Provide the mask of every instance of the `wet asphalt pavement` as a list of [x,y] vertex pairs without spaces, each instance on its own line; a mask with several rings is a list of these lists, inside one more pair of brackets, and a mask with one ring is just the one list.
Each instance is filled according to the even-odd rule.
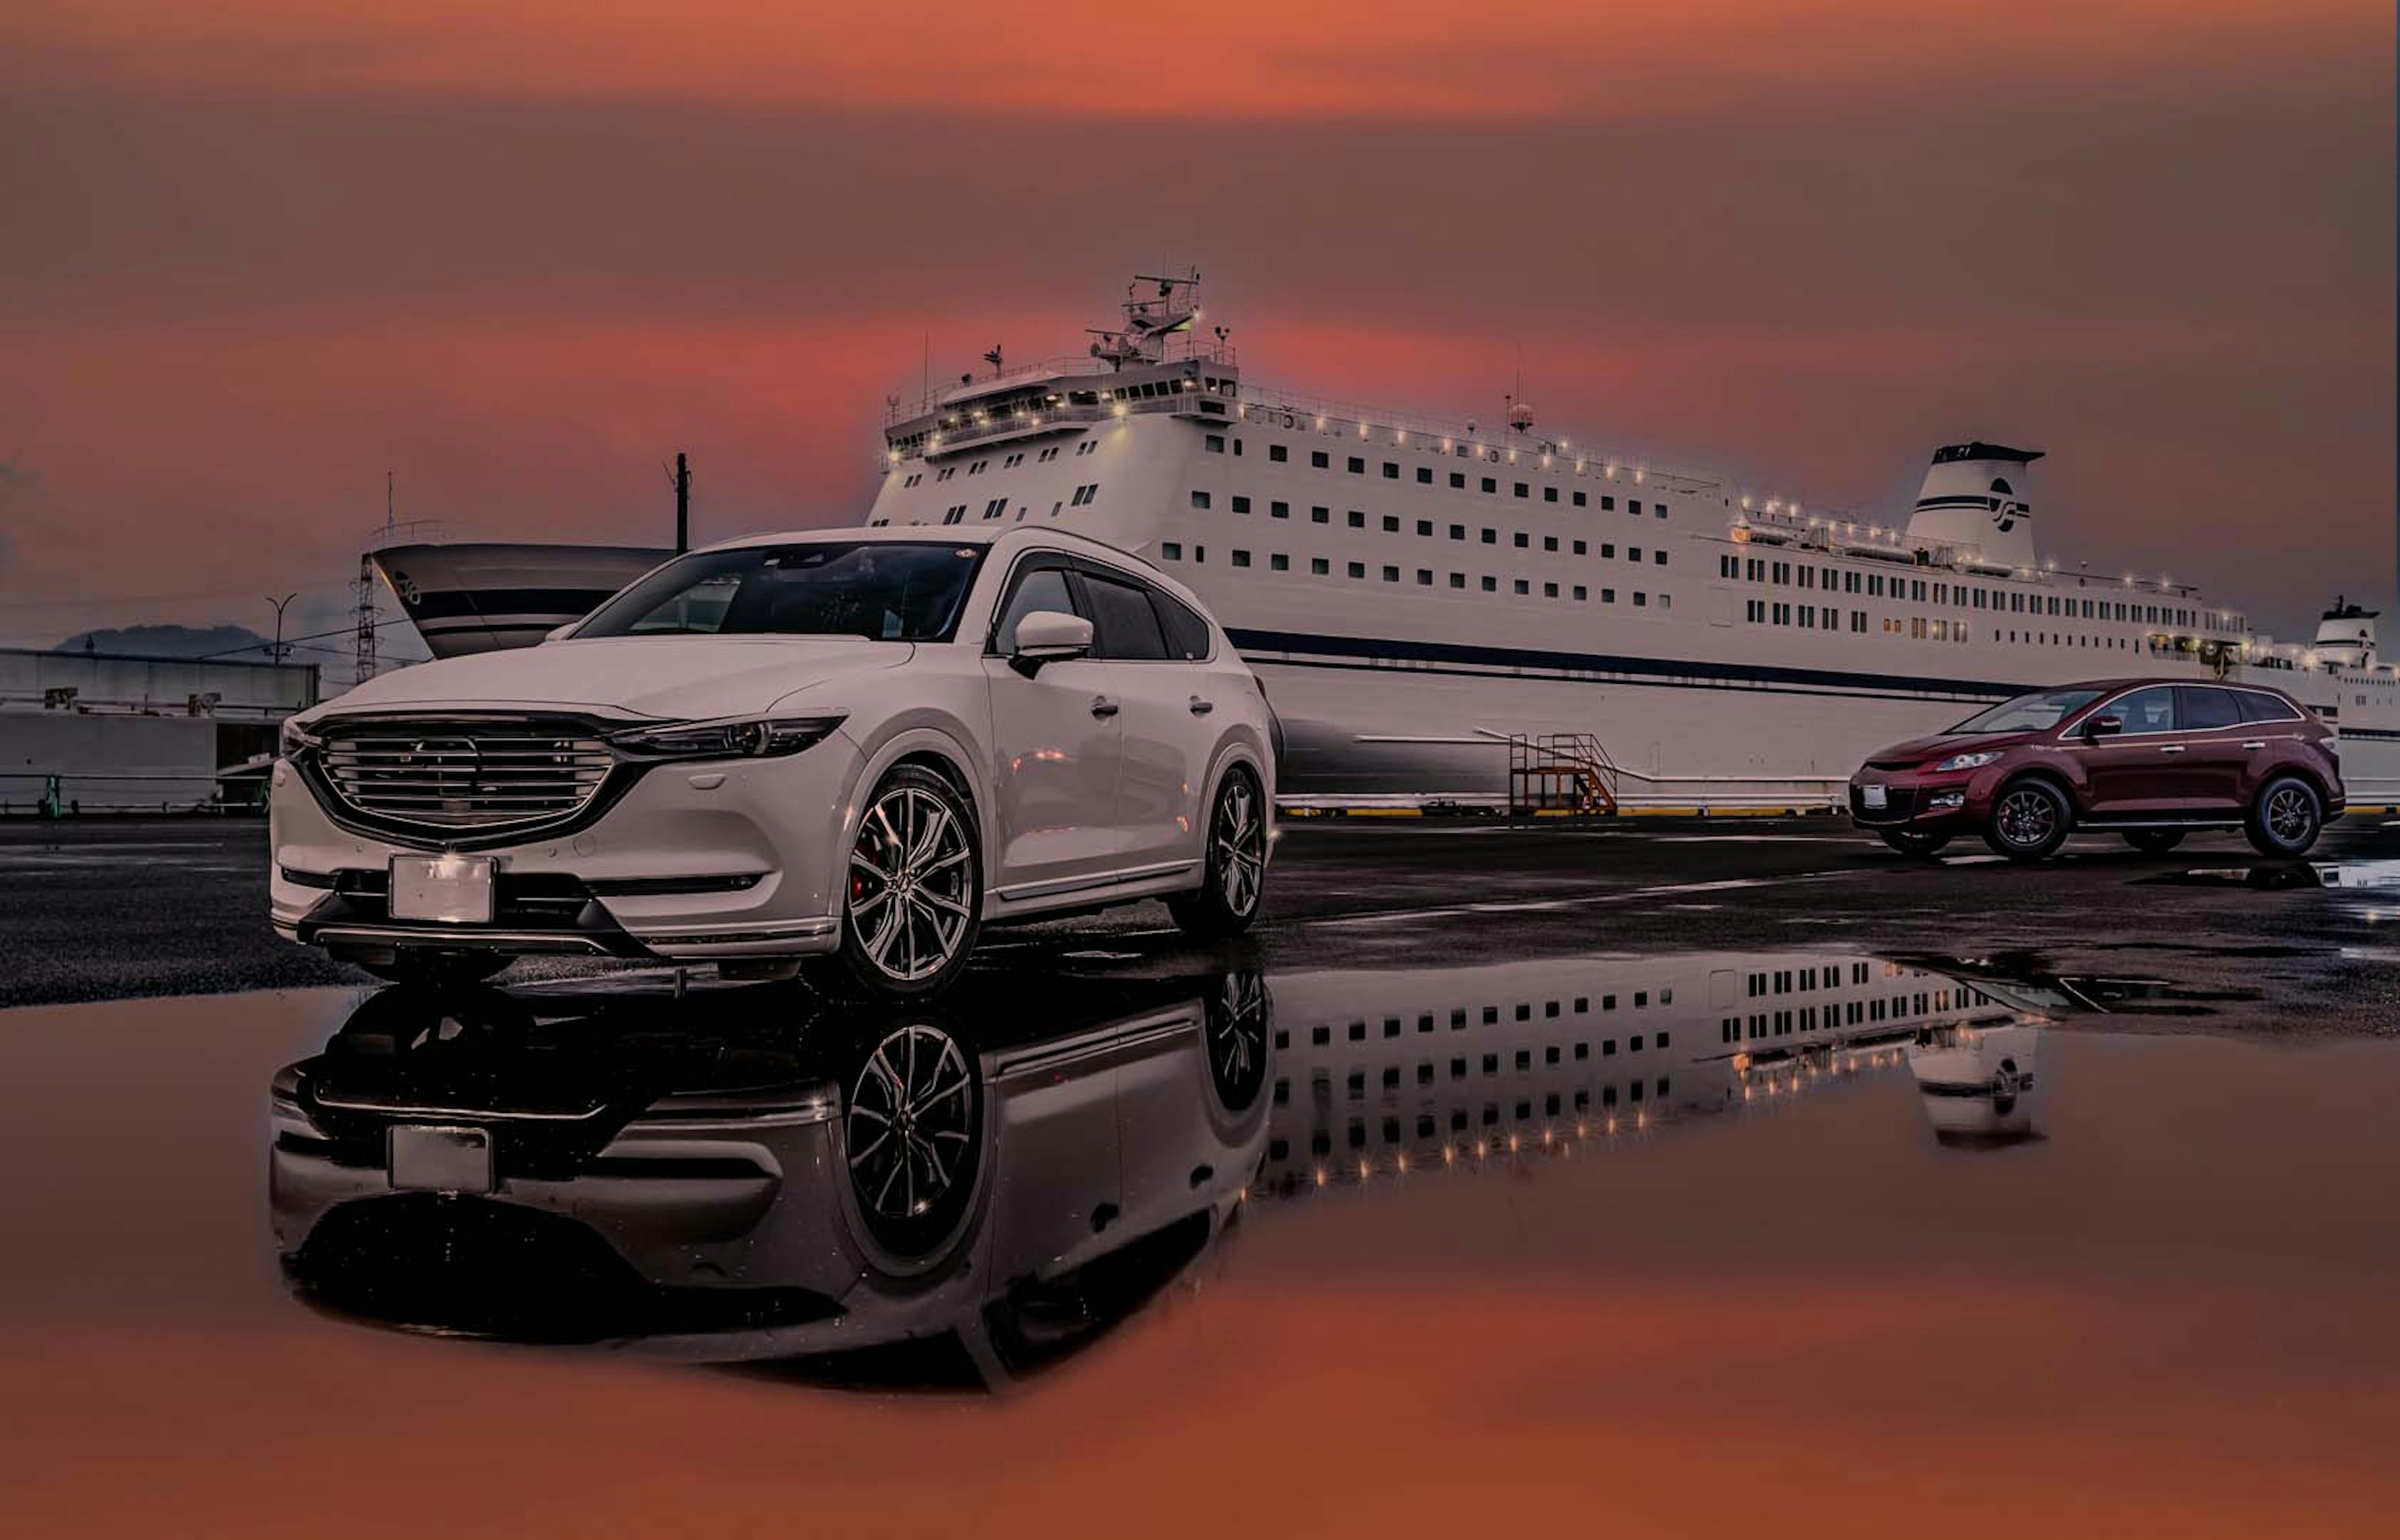
[[1592,828],[1364,823],[1291,826],[1257,934],[1230,949],[1186,944],[1156,907],[997,935],[952,996],[898,1013],[833,1006],[796,985],[677,983],[665,970],[513,969],[501,990],[381,989],[266,931],[257,824],[0,825],[0,1477],[14,1533],[268,1534],[945,1533],[967,1514],[980,1534],[1411,1533],[1507,1525],[1650,1534],[2120,1533],[2388,1533],[2400,1423],[2400,1233],[2386,1220],[2400,1150],[2394,947],[2400,831],[2353,819],[2305,867],[2264,867],[2218,837],[2155,860],[2094,841],[2030,872],[1976,857],[1912,863],[1823,820]]
[[[2143,856],[2108,838],[2078,839],[2054,862],[2019,870],[1964,842],[1935,862],[1909,860],[1827,818],[1515,827],[1475,820],[1286,822],[1252,954],[1275,968],[1471,961],[1502,948],[1520,956],[1827,944],[2026,977],[2099,980],[2081,993],[2128,1015],[2203,1018],[2254,1031],[2399,1032],[2400,868],[2378,873],[2371,863],[2400,860],[2400,825],[2367,815],[2329,829],[2311,860],[2392,888],[2289,886],[2299,868],[2267,866],[2235,836],[2200,835],[2164,857]],[[256,821],[96,820],[72,825],[0,822],[0,1006],[362,982],[363,974],[278,940],[265,923],[265,826]],[[1149,966],[1209,961],[1173,932],[1161,906],[1146,904],[1096,918],[988,934],[984,969],[1036,968],[1081,952]],[[612,964],[520,963],[509,979],[591,972]]]

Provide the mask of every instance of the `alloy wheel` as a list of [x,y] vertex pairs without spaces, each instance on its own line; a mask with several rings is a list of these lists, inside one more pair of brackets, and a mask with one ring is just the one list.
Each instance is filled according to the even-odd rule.
[[2314,817],[2312,800],[2305,790],[2296,785],[2285,785],[2276,789],[2267,804],[2265,823],[2277,842],[2286,845],[2298,845],[2310,832]]
[[1220,892],[1227,910],[1237,916],[1247,916],[1257,904],[1261,886],[1265,855],[1265,826],[1256,792],[1246,778],[1236,775],[1230,778],[1220,795],[1210,835],[1219,872]]
[[922,787],[904,784],[889,789],[875,801],[862,820],[850,859],[848,884],[850,919],[864,954],[878,970],[895,980],[913,981],[937,973],[955,954],[967,930],[972,898],[970,833],[963,820],[939,797]]
[[888,1034],[869,1056],[852,1089],[845,1120],[845,1139],[853,1187],[863,1206],[886,1220],[920,1219],[946,1198],[971,1166],[975,1102],[968,1066],[956,1042],[938,1029],[913,1024]]
[[2028,787],[2011,792],[2000,803],[1996,822],[2002,838],[2014,846],[2028,848],[2039,845],[2050,837],[2057,824],[2057,811],[2053,799],[2043,792]]

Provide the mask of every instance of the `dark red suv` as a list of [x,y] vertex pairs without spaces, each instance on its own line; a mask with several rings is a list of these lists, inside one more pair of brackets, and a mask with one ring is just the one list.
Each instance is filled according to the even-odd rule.
[[2343,813],[2345,799],[2333,730],[2282,691],[2259,686],[2120,679],[2082,683],[2022,696],[1984,711],[1939,734],[1895,744],[1872,756],[1849,784],[1852,820],[1904,853],[1930,854],[1961,833],[1981,833],[1994,851],[2014,861],[2036,861],[2054,853],[2074,828],[2117,832],[2138,850],[2161,853],[2194,829],[2241,827],[2262,854],[2295,858],[2311,848],[2325,821]]

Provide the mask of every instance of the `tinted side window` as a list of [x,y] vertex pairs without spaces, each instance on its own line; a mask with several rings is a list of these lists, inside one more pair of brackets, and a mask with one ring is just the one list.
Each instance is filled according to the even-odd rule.
[[1163,660],[1168,655],[1163,633],[1145,589],[1084,572],[1080,579],[1092,608],[1096,630],[1095,657],[1121,661]]
[[2178,688],[2181,728],[2185,730],[2202,730],[2236,725],[2242,718],[2240,710],[2230,690],[2221,688],[2188,686]]
[[2243,709],[2243,720],[2251,722],[2290,721],[2298,719],[2291,706],[2280,698],[2258,691],[2234,691],[2235,698]]
[[2174,687],[2161,686],[2136,690],[2104,708],[2104,714],[2119,715],[2122,723],[2121,731],[2126,734],[2166,732],[2177,730]]
[[1027,614],[1046,610],[1079,614],[1064,573],[1057,568],[1037,568],[1021,575],[994,632],[994,650],[1003,656],[1014,653],[1018,624]]
[[1152,590],[1150,595],[1159,616],[1166,639],[1167,653],[1170,658],[1187,661],[1206,661],[1210,649],[1210,634],[1208,623],[1188,606],[1166,593]]

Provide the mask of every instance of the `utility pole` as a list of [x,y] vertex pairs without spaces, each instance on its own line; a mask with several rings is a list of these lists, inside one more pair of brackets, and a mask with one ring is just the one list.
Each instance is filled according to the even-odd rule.
[[675,552],[679,555],[688,552],[690,479],[687,455],[679,451],[675,457],[675,478],[676,516]]
[[274,607],[276,618],[275,640],[270,649],[270,661],[279,663],[284,661],[287,654],[283,639],[285,607],[296,598],[296,593],[288,593],[280,600],[268,595],[266,601]]

